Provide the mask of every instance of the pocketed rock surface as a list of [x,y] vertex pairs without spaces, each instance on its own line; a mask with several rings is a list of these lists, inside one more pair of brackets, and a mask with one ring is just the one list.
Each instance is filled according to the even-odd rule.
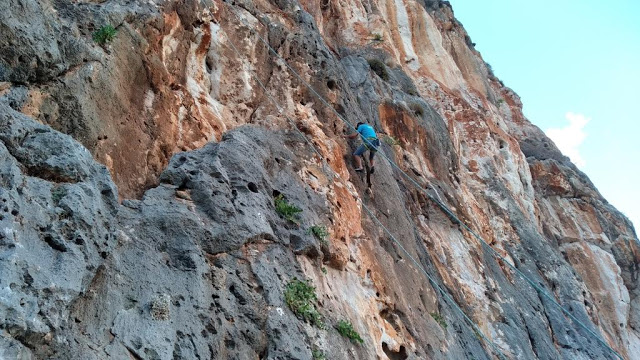
[[[615,355],[595,339],[592,331],[625,359],[640,358],[640,244],[630,221],[605,200],[585,175],[540,130],[523,117],[520,98],[496,78],[453,13],[451,3],[433,0],[312,1],[270,0],[225,2],[205,0],[131,1],[6,0],[0,7],[0,359],[311,359],[322,354],[328,359],[496,359],[500,353],[509,359],[615,359]],[[369,193],[364,177],[354,171],[349,155],[357,144],[342,137],[351,131],[335,112],[352,124],[366,120],[380,133],[383,154],[412,178],[411,182],[379,154]],[[316,307],[325,326],[315,326],[296,316],[285,302],[285,288],[292,279],[310,280],[317,295]],[[591,330],[584,330],[426,196],[438,197],[462,222]],[[279,195],[301,210],[292,222],[277,212],[273,201]],[[341,336],[334,328],[341,319],[349,321],[365,342],[359,344]],[[118,30],[113,41],[99,45],[91,34],[108,23]],[[323,226],[329,235],[321,240],[308,229]],[[369,216],[363,205],[392,233],[398,244]],[[311,92],[286,66],[290,66],[319,93]],[[268,52],[262,36],[286,63]],[[458,307],[479,327],[472,329]],[[434,280],[429,281],[413,260]]]

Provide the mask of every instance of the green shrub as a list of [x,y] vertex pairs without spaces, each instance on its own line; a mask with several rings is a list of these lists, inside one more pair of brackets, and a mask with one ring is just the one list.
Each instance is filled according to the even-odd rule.
[[103,45],[107,43],[112,41],[115,37],[117,31],[113,26],[109,25],[107,25],[103,26],[94,32],[92,37],[95,42],[101,45]]
[[497,102],[498,106],[501,106],[504,102],[505,104],[505,100],[501,98],[502,99],[498,99]]
[[383,38],[381,34],[375,33],[374,35],[373,33],[373,38],[372,40],[381,42],[382,40],[383,42]]
[[353,341],[357,342],[361,344],[364,342],[362,338],[360,336],[354,329],[351,323],[347,321],[343,320],[340,320],[337,325],[336,328],[339,333],[344,337],[346,337]]
[[322,267],[321,270],[323,273],[324,274],[326,275],[328,273],[326,267]]
[[329,234],[326,227],[325,226],[317,225],[313,225],[315,226],[311,226],[306,233],[314,235],[323,245],[328,245],[327,236],[328,238]]
[[314,360],[326,360],[326,355],[320,350],[316,348],[313,348],[312,351],[312,356]]
[[448,326],[446,322],[443,317],[439,314],[434,312],[435,313],[430,313],[431,317],[444,329],[446,329]]
[[274,198],[274,202],[277,213],[281,216],[287,220],[292,222],[299,225],[299,214],[303,210],[296,206],[291,204],[286,200],[282,194],[280,194]]
[[321,316],[316,307],[317,296],[315,292],[315,287],[311,286],[310,281],[301,281],[295,278],[287,284],[284,293],[285,301],[294,314],[306,321],[307,321],[323,329],[324,325]]
[[387,81],[389,78],[389,76],[386,65],[381,61],[377,59],[369,59],[368,63],[372,71],[374,71],[382,80]]

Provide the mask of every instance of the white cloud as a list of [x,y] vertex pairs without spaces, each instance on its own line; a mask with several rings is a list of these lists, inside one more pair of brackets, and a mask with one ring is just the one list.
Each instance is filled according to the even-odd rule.
[[567,156],[579,167],[583,167],[586,163],[579,151],[579,147],[583,142],[587,135],[584,131],[584,128],[591,119],[581,114],[570,112],[566,112],[565,117],[569,123],[568,125],[560,128],[548,128],[545,132],[549,138],[551,138],[561,151]]

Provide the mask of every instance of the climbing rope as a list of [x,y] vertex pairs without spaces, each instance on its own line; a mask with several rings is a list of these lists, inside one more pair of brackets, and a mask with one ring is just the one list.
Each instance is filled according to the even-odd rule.
[[[361,202],[362,207],[363,207],[375,223],[379,224],[385,232],[409,258],[427,278],[429,281],[438,291],[463,317],[470,325],[474,333],[481,337],[496,353],[500,359],[507,359],[500,349],[485,335],[475,323],[454,300],[421,265],[404,247],[400,242],[382,223],[374,214],[370,208]],[[282,109],[277,101],[268,92],[264,84],[253,70],[249,70],[256,81],[263,90],[266,97],[268,97],[274,104],[279,113],[285,117],[293,128],[299,133],[304,140],[320,158],[323,164],[323,168],[331,170],[333,176],[338,176],[333,169],[327,165],[324,158],[314,144],[309,140],[305,134],[300,131],[295,123]],[[228,42],[235,54],[240,58],[243,58],[240,52],[229,38]],[[215,21],[220,24],[216,16],[212,15]]]
[[[523,272],[501,255],[485,240],[457,217],[439,198],[437,191],[436,192],[437,198],[432,195],[415,180],[405,172],[391,159],[387,155],[380,151],[382,157],[388,161],[392,167],[396,168],[400,173],[404,177],[420,191],[425,193],[427,197],[435,203],[455,222],[459,224],[488,249],[492,255],[504,263],[533,287],[536,291],[549,300],[573,321],[577,324],[617,357],[622,360],[622,356],[612,348],[597,334],[567,310],[546,291],[523,273]],[[321,95],[306,81],[297,72],[283,57],[279,55],[261,35],[249,24],[244,21],[235,11],[232,4],[228,4],[231,12],[243,25],[250,29],[267,48],[273,54],[284,63],[284,64],[301,83],[305,85],[311,92],[343,122],[351,129],[357,132],[356,128],[339,114],[329,102]],[[269,21],[265,19],[268,25],[272,25]],[[363,141],[367,141],[362,136]]]

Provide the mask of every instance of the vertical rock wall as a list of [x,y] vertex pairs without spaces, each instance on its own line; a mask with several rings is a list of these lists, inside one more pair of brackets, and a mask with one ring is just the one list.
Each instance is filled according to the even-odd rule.
[[[355,1],[167,1],[163,2],[11,0],[0,5],[0,177],[4,212],[0,219],[0,358],[166,359],[221,358],[310,358],[321,353],[332,359],[496,358],[497,354],[463,318],[458,306],[508,359],[614,358],[613,354],[536,291],[379,156],[370,194],[362,177],[353,171],[348,154],[358,145],[342,138],[349,130],[333,110],[350,122],[368,121],[383,138],[382,151],[419,184],[438,197],[495,249],[627,359],[640,355],[638,265],[640,258],[638,239],[629,221],[601,196],[587,177],[565,158],[545,135],[522,116],[520,98],[491,73],[447,2],[403,0]],[[283,293],[292,278],[308,279],[316,288],[324,329],[297,318],[286,305]],[[278,215],[273,200],[280,194],[302,210],[297,224]],[[91,32],[107,23],[119,30],[114,40],[102,47],[91,40]],[[347,319],[365,341],[360,345],[346,340],[333,327]],[[368,207],[409,253],[411,258],[368,216],[362,205]],[[330,109],[289,70],[288,63],[329,103]],[[309,233],[311,226],[324,226],[328,231],[326,242]],[[318,150],[316,154],[287,120],[287,115]],[[270,54],[259,38],[265,38],[286,63]],[[415,258],[436,283],[429,282],[410,259]]]

